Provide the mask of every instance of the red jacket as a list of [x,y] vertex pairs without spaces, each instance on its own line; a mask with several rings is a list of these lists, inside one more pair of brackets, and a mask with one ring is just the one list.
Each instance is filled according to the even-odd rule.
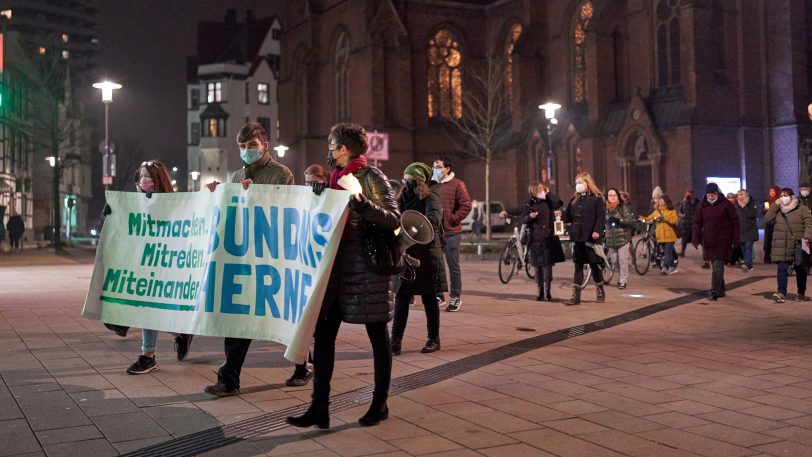
[[461,221],[471,212],[471,200],[465,183],[461,180],[455,177],[453,171],[440,184],[440,193],[442,201],[443,211],[443,226],[446,234],[458,234],[462,232]]
[[732,259],[733,246],[740,244],[740,222],[735,207],[721,193],[712,205],[704,198],[695,212],[693,223],[692,243],[702,244],[704,261],[720,260],[729,261]]

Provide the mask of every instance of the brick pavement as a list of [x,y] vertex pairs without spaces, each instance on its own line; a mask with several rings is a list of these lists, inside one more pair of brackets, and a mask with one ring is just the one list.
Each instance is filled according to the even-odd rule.
[[[728,270],[728,283],[753,276],[763,277],[738,288],[716,303],[703,298],[620,326],[573,337],[391,398],[391,418],[378,427],[360,428],[356,421],[366,406],[334,413],[330,431],[298,430],[287,427],[239,441],[203,455],[258,455],[361,456],[365,455],[518,456],[700,456],[812,455],[812,305],[792,302],[776,306],[768,298],[774,287],[774,266],[759,265],[753,273]],[[291,369],[277,344],[254,342],[243,373],[243,396],[215,400],[201,392],[222,360],[222,339],[196,337],[189,359],[181,364],[174,360],[170,335],[160,335],[157,371],[140,377],[123,374],[139,350],[140,334],[136,331],[123,340],[79,315],[90,275],[87,253],[58,258],[37,252],[15,257],[0,256],[0,432],[0,455],[115,455],[307,403],[311,389],[283,387]],[[412,308],[402,356],[395,358],[393,378],[416,373],[536,335],[599,320],[705,289],[710,272],[700,269],[692,251],[676,276],[632,276],[625,292],[609,287],[607,304],[595,304],[593,287],[585,291],[586,302],[578,308],[532,301],[534,285],[522,276],[503,286],[496,278],[495,262],[465,261],[464,288],[462,312],[441,314],[443,351],[427,355],[418,353],[425,336],[425,319],[419,307]],[[372,380],[372,362],[364,327],[344,324],[340,333],[334,388],[336,394],[368,386]],[[563,301],[567,294],[565,278],[573,270],[569,264],[556,267],[555,297]]]

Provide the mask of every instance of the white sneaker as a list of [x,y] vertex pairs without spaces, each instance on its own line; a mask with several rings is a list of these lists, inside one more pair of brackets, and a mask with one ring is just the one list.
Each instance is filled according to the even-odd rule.
[[670,274],[674,274],[678,272],[678,269],[677,268],[673,268],[668,271],[669,276]]

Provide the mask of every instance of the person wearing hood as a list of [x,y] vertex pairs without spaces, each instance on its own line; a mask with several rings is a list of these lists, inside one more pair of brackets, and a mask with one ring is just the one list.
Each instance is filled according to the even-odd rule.
[[[771,264],[771,254],[772,238],[774,226],[774,221],[770,222],[765,221],[763,250],[764,252],[764,263]],[[769,190],[769,197],[768,201],[764,202],[764,206],[762,210],[763,214],[765,214],[778,198],[781,192],[781,188],[777,186],[772,186]]]
[[563,206],[563,202],[544,185],[536,182],[529,185],[530,198],[525,205],[523,213],[522,221],[529,229],[529,242],[527,247],[530,251],[530,262],[535,268],[538,293],[536,299],[538,301],[552,301],[551,293],[552,285],[552,272],[554,264],[565,261],[564,253],[559,239],[554,233],[554,223],[556,214],[560,214],[559,209]]
[[774,230],[772,240],[772,261],[777,263],[777,292],[773,294],[773,298],[776,303],[784,303],[786,299],[789,269],[794,267],[798,294],[795,301],[810,301],[810,297],[806,296],[807,270],[808,266],[804,260],[803,248],[804,243],[808,249],[812,236],[812,213],[809,208],[801,204],[799,199],[795,198],[792,189],[785,188],[780,191],[779,198],[770,207],[765,216],[765,221],[770,221],[774,223]]
[[721,193],[716,183],[710,183],[705,186],[705,197],[695,212],[693,224],[692,243],[695,248],[702,244],[704,260],[710,262],[712,266],[712,273],[710,299],[714,301],[725,296],[724,266],[732,257],[734,247],[740,243],[740,227],[739,218],[735,208]]
[[812,198],[810,198],[810,192],[812,189],[809,183],[802,183],[799,188],[799,194],[797,198],[800,203],[808,208],[812,208],[809,204],[812,204]]
[[602,244],[606,218],[606,207],[600,190],[589,173],[583,172],[577,175],[575,181],[575,192],[563,214],[565,222],[570,224],[570,239],[573,245],[573,259],[575,267],[571,298],[565,304],[569,306],[580,304],[581,286],[583,282],[584,266],[588,264],[591,268],[593,280],[595,281],[597,302],[601,303],[605,301],[605,295],[601,265],[603,261],[595,251],[593,246]]
[[407,272],[398,276],[396,288],[394,318],[392,326],[392,355],[400,355],[404,333],[409,315],[409,304],[413,296],[417,295],[421,296],[426,317],[427,333],[427,340],[420,352],[431,353],[440,350],[440,317],[439,304],[436,298],[437,294],[446,292],[448,288],[441,244],[443,211],[439,183],[432,179],[432,168],[423,163],[415,162],[406,167],[403,174],[404,184],[398,197],[398,207],[401,213],[410,210],[417,211],[428,219],[434,231],[434,237],[430,243],[424,245],[414,244],[404,252],[421,263],[413,268],[414,276]]
[[[249,185],[256,184],[294,185],[294,177],[288,167],[274,160],[271,155],[266,131],[259,123],[248,123],[242,127],[237,137],[237,142],[244,167],[236,171],[231,178],[231,183],[241,183],[244,189],[248,189]],[[218,380],[216,384],[208,386],[203,390],[207,393],[221,397],[238,395],[240,391],[240,374],[252,339],[226,337],[224,343],[224,349],[226,360],[217,372]],[[215,181],[205,185],[210,191],[214,191],[219,182]]]
[[745,189],[740,189],[737,194],[735,207],[740,221],[741,233],[740,237],[741,241],[741,250],[743,258],[742,267],[742,271],[747,272],[753,270],[753,248],[754,242],[758,241],[759,237],[757,223],[757,209],[756,204],[751,200],[749,192]]

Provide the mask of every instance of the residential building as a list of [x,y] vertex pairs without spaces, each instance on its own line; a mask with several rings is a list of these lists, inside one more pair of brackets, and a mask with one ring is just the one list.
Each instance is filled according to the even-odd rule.
[[274,147],[278,140],[277,128],[278,114],[277,83],[280,49],[279,45],[280,21],[274,17],[255,19],[251,10],[247,10],[245,22],[238,23],[236,10],[228,10],[223,23],[204,22],[198,25],[197,55],[189,58],[188,103],[188,152],[189,190],[198,190],[201,185],[212,181],[229,182],[231,174],[243,166],[236,142],[237,133],[246,122],[257,122],[263,125],[268,133],[270,146]]

